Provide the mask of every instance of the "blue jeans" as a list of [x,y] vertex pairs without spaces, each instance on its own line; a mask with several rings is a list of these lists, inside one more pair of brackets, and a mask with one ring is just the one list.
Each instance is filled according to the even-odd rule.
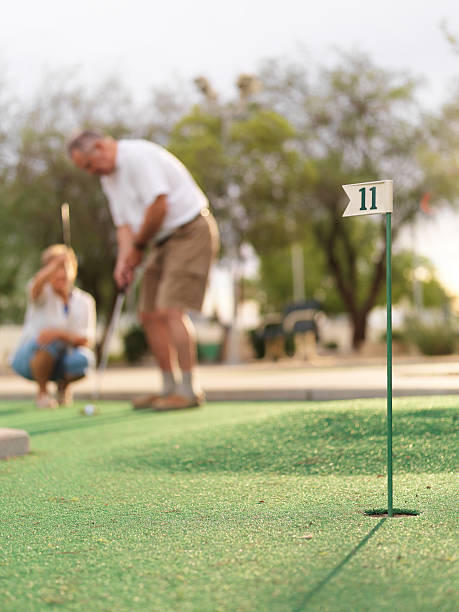
[[70,347],[61,341],[56,341],[44,346],[40,346],[36,340],[31,340],[24,343],[16,352],[11,363],[13,369],[20,375],[30,380],[35,380],[29,363],[39,349],[44,350],[51,354],[55,360],[55,365],[50,380],[55,381],[62,379],[65,377],[73,378],[77,378],[85,376],[90,365],[95,361],[92,352],[85,347]]

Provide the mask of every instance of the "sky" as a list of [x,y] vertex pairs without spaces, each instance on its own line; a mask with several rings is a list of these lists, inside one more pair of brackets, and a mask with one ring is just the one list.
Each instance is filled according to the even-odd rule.
[[[78,67],[83,78],[91,84],[116,73],[138,99],[145,99],[153,87],[191,82],[196,75],[205,75],[222,97],[231,95],[237,75],[243,72],[256,72],[260,62],[269,58],[300,59],[306,63],[332,63],[338,49],[365,51],[382,67],[406,70],[424,81],[419,97],[426,107],[438,107],[447,96],[459,74],[459,55],[455,55],[441,27],[444,22],[448,31],[459,38],[459,0],[277,0],[169,0],[165,1],[151,0],[14,0],[3,5],[0,26],[0,68],[11,88],[21,96],[31,96],[46,72]],[[435,220],[435,231],[426,231],[418,242],[420,251],[430,256],[438,268],[441,279],[459,294],[459,274],[455,269],[459,256],[459,245],[445,256],[444,244],[454,242],[459,228],[459,217],[452,215],[443,223],[441,217]]]
[[10,81],[23,92],[33,91],[45,70],[79,66],[86,78],[95,80],[115,71],[127,82],[135,94],[144,95],[152,86],[205,74],[220,92],[230,91],[238,73],[255,71],[263,59],[273,57],[294,57],[306,49],[311,58],[304,61],[331,61],[335,49],[359,49],[367,52],[382,66],[407,69],[427,80],[423,94],[430,104],[438,102],[447,89],[449,80],[456,72],[459,60],[453,53],[439,25],[445,21],[451,32],[459,34],[459,2],[455,0],[323,0],[319,2],[307,0],[168,0],[164,2],[153,0],[16,0],[3,5],[0,26],[0,62],[5,64]]

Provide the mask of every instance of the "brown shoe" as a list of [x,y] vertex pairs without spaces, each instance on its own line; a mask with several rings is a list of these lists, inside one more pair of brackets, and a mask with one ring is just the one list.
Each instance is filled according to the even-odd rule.
[[153,411],[159,411],[157,412],[166,411],[181,410],[199,407],[204,401],[203,397],[199,396],[195,396],[191,399],[187,397],[174,393],[158,399],[153,406]]
[[157,401],[165,396],[158,394],[149,394],[147,395],[143,395],[133,399],[132,404],[134,410],[141,410],[152,409]]

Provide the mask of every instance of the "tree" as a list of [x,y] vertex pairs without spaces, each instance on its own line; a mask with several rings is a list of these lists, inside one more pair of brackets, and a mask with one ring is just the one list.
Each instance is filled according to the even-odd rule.
[[[304,74],[289,67],[282,73],[265,71],[263,77],[269,89],[265,99],[275,108],[284,108],[298,132],[296,147],[314,167],[316,180],[306,185],[297,198],[302,204],[293,206],[286,200],[285,213],[296,226],[309,225],[323,253],[353,327],[353,346],[357,350],[365,339],[368,314],[377,302],[383,286],[385,270],[384,218],[358,219],[341,219],[346,200],[341,184],[393,177],[395,188],[395,205],[393,217],[393,240],[395,245],[401,227],[415,216],[422,195],[427,189],[426,173],[421,163],[420,154],[425,143],[422,131],[422,117],[415,98],[415,82],[406,74],[384,70],[376,66],[366,57],[345,55],[336,67],[320,70],[317,81],[312,85]],[[288,103],[277,102],[275,93],[282,89],[285,82],[292,94]]]
[[448,98],[441,108],[439,113],[433,114],[426,117],[426,142],[420,153],[422,164],[427,177],[428,191],[431,195],[429,206],[436,208],[443,206],[457,205],[459,190],[458,158],[459,150],[459,81],[452,85]]
[[[265,312],[275,311],[280,313],[293,298],[292,260],[289,246],[261,255],[259,277],[255,285],[257,298]],[[345,312],[345,306],[335,284],[334,279],[328,268],[324,253],[318,246],[312,232],[301,245],[303,250],[305,277],[305,295],[320,302],[324,311],[328,314],[337,314]],[[394,254],[392,262],[392,296],[394,304],[405,303],[414,306],[413,293],[414,272],[413,265],[413,252],[404,250]],[[451,299],[436,277],[434,267],[428,259],[416,256],[417,267],[422,269],[424,277],[418,280],[424,308],[445,308]],[[384,288],[379,292],[375,306],[384,306],[386,298]]]
[[314,80],[300,67],[275,62],[262,71],[263,93],[242,105],[237,102],[218,104],[214,97],[207,107],[197,107],[174,128],[170,143],[172,150],[187,163],[206,192],[210,195],[226,241],[233,244],[233,255],[244,241],[250,242],[262,260],[262,270],[293,242],[312,241],[320,256],[314,258],[314,265],[322,272],[323,282],[317,290],[331,296],[335,309],[340,302],[344,311],[348,312],[353,326],[353,345],[357,350],[365,339],[368,313],[384,296],[385,260],[385,221],[383,217],[342,219],[346,201],[341,184],[393,177],[395,186],[395,207],[393,215],[394,261],[397,254],[397,238],[402,227],[417,215],[422,195],[429,190],[430,178],[425,162],[430,140],[425,135],[425,119],[416,101],[416,82],[406,74],[380,69],[364,55],[342,55],[340,62],[332,68],[321,68]]
[[17,319],[17,312],[21,313],[25,304],[23,285],[27,276],[27,271],[24,275],[23,257],[18,254],[24,253],[26,245],[21,234],[15,231],[15,211],[11,185],[16,157],[15,152],[15,135],[16,116],[14,110],[17,106],[16,101],[12,95],[6,81],[0,76],[0,217],[0,256],[2,263],[0,270],[0,323]]

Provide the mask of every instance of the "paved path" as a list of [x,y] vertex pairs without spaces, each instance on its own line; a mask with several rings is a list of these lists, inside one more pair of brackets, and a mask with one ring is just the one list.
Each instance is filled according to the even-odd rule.
[[[384,359],[377,360],[344,358],[340,359],[319,357],[312,363],[284,360],[276,363],[260,361],[237,365],[201,365],[200,370],[201,381],[210,401],[238,400],[329,400],[374,397],[386,397],[386,368]],[[398,359],[394,361],[393,374],[393,386],[394,396],[411,395],[459,394],[459,356],[446,358]],[[157,368],[144,366],[135,368],[110,367],[103,376],[101,386],[101,399],[128,399],[136,395],[157,390],[160,385],[160,377]],[[35,385],[7,371],[0,374],[0,399],[34,397]],[[75,398],[90,398],[94,388],[94,377],[75,383]]]

